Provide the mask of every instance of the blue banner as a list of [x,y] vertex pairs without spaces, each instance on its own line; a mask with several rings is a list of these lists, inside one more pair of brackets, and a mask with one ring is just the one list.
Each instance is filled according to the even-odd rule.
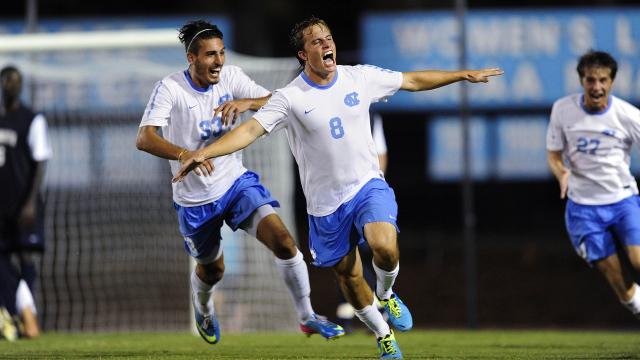
[[[495,78],[488,84],[473,84],[469,85],[471,105],[477,108],[516,108],[549,107],[558,98],[581,90],[576,69],[577,59],[591,48],[610,52],[618,61],[619,69],[614,86],[614,93],[631,102],[640,103],[640,8],[609,8],[588,10],[570,9],[555,10],[469,11],[466,19],[468,68],[501,67],[506,73],[501,77]],[[439,11],[368,14],[363,17],[361,25],[364,63],[400,71],[430,69],[453,70],[459,68],[458,50],[459,30],[454,13]],[[418,110],[453,109],[459,104],[459,85],[451,85],[437,90],[413,93],[401,92],[381,106],[386,109]]]

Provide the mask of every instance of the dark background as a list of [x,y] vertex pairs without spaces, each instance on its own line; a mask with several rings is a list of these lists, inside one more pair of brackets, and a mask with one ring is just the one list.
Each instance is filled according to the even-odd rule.
[[[478,267],[478,325],[485,327],[589,327],[640,328],[638,322],[622,307],[599,274],[576,256],[566,235],[563,222],[564,201],[560,201],[558,186],[551,176],[545,181],[498,182],[491,179],[474,184]],[[426,178],[427,146],[425,123],[436,113],[395,112],[383,114],[390,159],[387,177],[398,198],[401,253],[401,271],[395,289],[410,307],[420,326],[464,326],[466,320],[461,185],[457,183],[436,183]],[[234,24],[234,50],[255,56],[294,56],[288,45],[288,33],[294,23],[311,15],[321,17],[329,23],[336,40],[339,63],[359,63],[359,14],[372,11],[397,11],[453,8],[454,2],[405,0],[389,2],[380,0],[316,2],[239,0],[235,1],[187,0],[162,3],[155,1],[96,1],[69,0],[62,2],[40,1],[39,17],[92,16],[124,16],[158,14],[184,15],[220,13],[228,15]],[[310,267],[314,304],[317,311],[333,317],[336,301],[333,295],[335,284],[329,270]],[[518,7],[588,7],[638,5],[638,1],[526,1],[518,1]],[[304,198],[297,189],[298,238],[308,257]],[[469,8],[515,9],[512,1],[469,1]],[[2,16],[23,17],[24,3],[3,2]],[[547,114],[551,109],[531,109],[536,114]]]

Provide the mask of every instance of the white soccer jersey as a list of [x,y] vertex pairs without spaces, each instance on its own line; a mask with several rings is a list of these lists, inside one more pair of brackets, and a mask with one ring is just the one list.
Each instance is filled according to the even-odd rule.
[[267,104],[253,116],[268,132],[282,128],[286,129],[290,147],[299,167],[300,178],[307,202],[307,211],[312,216],[324,216],[333,212],[343,203],[351,199],[366,182],[375,177],[381,177],[377,155],[370,129],[369,108],[370,104],[392,95],[399,89],[402,83],[402,73],[365,65],[356,66],[338,66],[333,82],[325,86],[320,86],[312,82],[303,72],[284,88],[275,92]]
[[[187,70],[171,74],[156,84],[142,119],[140,126],[157,126],[162,128],[162,134],[165,139],[176,145],[192,151],[202,148],[215,141],[232,128],[221,125],[221,114],[214,118],[214,109],[226,101],[245,98],[258,98],[268,95],[269,91],[258,85],[252,80],[237,66],[225,65],[222,69],[219,82],[206,88],[199,88],[191,79]],[[182,182],[173,183],[173,201],[182,206],[197,206],[217,200],[229,189],[237,178],[246,171],[242,163],[242,152],[238,152],[214,159],[215,170],[211,176],[199,176],[190,173]],[[173,175],[180,169],[179,161],[169,161]]]
[[640,138],[640,110],[615,96],[610,96],[608,108],[598,113],[589,112],[582,107],[583,99],[581,94],[575,94],[558,99],[553,105],[550,122],[547,132],[547,151],[562,151],[566,166],[570,169],[568,197],[576,203],[587,205],[601,205],[614,203],[638,192],[637,184],[629,169],[631,147],[633,143],[639,144]]

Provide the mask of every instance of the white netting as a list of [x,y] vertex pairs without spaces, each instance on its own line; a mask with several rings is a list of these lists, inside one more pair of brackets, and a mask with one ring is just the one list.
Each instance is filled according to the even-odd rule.
[[[25,75],[25,99],[37,111],[44,112],[48,120],[55,157],[48,164],[46,182],[46,231],[47,247],[43,261],[38,301],[44,329],[77,331],[186,329],[190,323],[189,304],[189,260],[183,247],[172,205],[168,162],[136,150],[135,137],[140,118],[155,82],[170,73],[185,67],[186,63],[175,30],[151,30],[125,34],[120,32],[80,33],[68,35],[0,36],[0,66],[15,64]],[[276,269],[272,254],[256,240],[241,232],[233,233],[224,231],[223,236],[227,268],[216,302],[219,319],[225,331],[239,331],[296,328],[295,314],[285,286]],[[245,166],[261,174],[262,180],[282,206],[279,213],[294,235],[294,174],[292,160],[284,134],[264,138],[244,152]],[[248,57],[228,51],[227,64],[240,65],[253,80],[271,90],[283,86],[293,77],[297,66],[295,59],[272,59]]]

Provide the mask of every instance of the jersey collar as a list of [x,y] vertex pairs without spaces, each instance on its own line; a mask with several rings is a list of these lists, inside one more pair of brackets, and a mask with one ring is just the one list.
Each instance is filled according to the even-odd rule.
[[194,83],[192,79],[188,70],[189,69],[185,70],[184,71],[184,75],[187,81],[192,88],[197,91],[202,93],[206,92],[210,89],[212,85],[208,85],[206,88],[200,87]]
[[605,113],[609,110],[612,105],[612,97],[611,94],[608,98],[608,102],[607,107],[599,111],[594,111],[589,109],[585,107],[584,102],[584,95],[580,95],[580,105],[583,110],[588,114],[593,115],[601,115]]
[[336,71],[335,75],[333,79],[329,84],[325,85],[321,85],[317,84],[310,79],[305,73],[303,70],[300,74],[301,78],[310,86],[321,90],[325,90],[331,88],[336,82],[338,78],[338,69],[336,69]]

